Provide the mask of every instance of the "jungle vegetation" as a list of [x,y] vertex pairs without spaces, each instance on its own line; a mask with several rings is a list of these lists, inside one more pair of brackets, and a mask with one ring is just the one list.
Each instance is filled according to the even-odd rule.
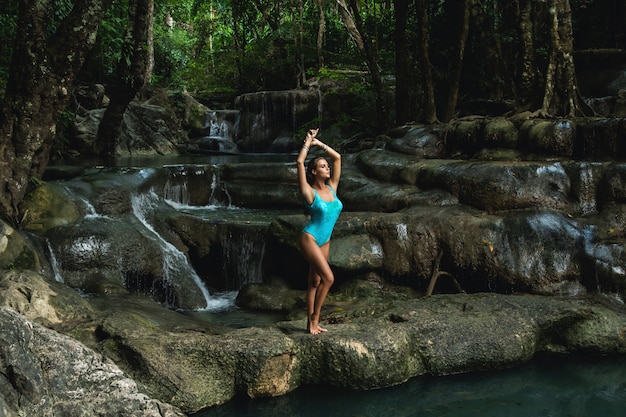
[[[332,77],[344,71],[360,71],[367,75],[361,88],[375,103],[379,131],[411,121],[426,123],[447,122],[454,117],[460,103],[476,100],[512,101],[516,111],[529,111],[538,117],[575,117],[589,115],[591,111],[583,102],[576,80],[576,52],[584,50],[623,50],[626,43],[626,3],[620,0],[196,0],[7,0],[0,7],[0,216],[13,224],[19,224],[19,205],[33,183],[43,175],[74,88],[79,84],[102,83],[111,98],[96,144],[98,154],[111,155],[123,113],[130,101],[145,88],[163,88],[188,91],[212,107],[228,106],[236,95],[247,92],[299,88],[311,77]],[[395,102],[391,107],[383,98],[385,85],[391,79],[395,90]]]

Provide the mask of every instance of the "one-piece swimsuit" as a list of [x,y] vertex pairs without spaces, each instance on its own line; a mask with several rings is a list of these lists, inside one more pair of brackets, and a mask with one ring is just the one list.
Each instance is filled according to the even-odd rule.
[[327,185],[334,197],[332,201],[327,201],[321,198],[314,188],[314,200],[308,208],[311,216],[309,221],[302,231],[312,235],[316,242],[320,247],[329,241],[335,224],[342,210],[343,205],[336,195],[334,190],[331,186]]

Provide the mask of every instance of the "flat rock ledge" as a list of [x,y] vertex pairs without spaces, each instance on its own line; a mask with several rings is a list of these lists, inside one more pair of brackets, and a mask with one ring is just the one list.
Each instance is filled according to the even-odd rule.
[[[605,355],[626,353],[626,315],[623,307],[606,296],[566,297],[485,293],[469,294],[440,294],[422,298],[366,283],[349,293],[332,293],[323,313],[323,323],[329,332],[313,336],[305,332],[305,316],[301,307],[295,307],[288,320],[261,327],[234,329],[201,322],[140,297],[102,300],[107,308],[99,308],[97,301],[90,307],[75,309],[84,299],[60,284],[46,281],[36,274],[9,273],[0,282],[4,295],[19,287],[19,294],[1,301],[0,315],[0,406],[9,410],[5,415],[53,415],[63,407],[85,407],[84,415],[111,416],[115,415],[174,416],[224,403],[243,393],[251,397],[280,396],[308,383],[363,390],[395,385],[421,375],[443,375],[508,368],[529,360],[538,352],[573,353]],[[49,319],[50,309],[41,307],[45,298],[57,310],[54,321]],[[43,323],[57,331],[33,323],[28,319]],[[67,307],[72,305],[74,317],[70,317]]]

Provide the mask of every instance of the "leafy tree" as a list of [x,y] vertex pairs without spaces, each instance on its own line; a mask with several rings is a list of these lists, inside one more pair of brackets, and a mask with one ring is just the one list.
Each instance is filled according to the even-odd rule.
[[17,30],[6,91],[0,106],[0,197],[0,216],[18,225],[22,217],[19,206],[28,190],[31,179],[41,178],[48,162],[53,141],[56,123],[69,101],[73,84],[88,52],[94,43],[99,25],[111,0],[83,0],[79,2],[44,0],[21,0],[19,4]]
[[380,71],[378,64],[378,59],[372,38],[366,29],[356,0],[349,0],[349,9],[344,0],[336,0],[339,10],[345,26],[358,48],[362,53],[368,68],[376,98],[376,113],[378,117],[378,128],[384,130],[388,125],[388,112],[385,101],[384,88]]
[[107,90],[110,100],[99,126],[95,144],[95,155],[107,157],[116,155],[119,141],[120,129],[124,114],[130,102],[144,86],[148,77],[150,58],[150,50],[148,46],[152,44],[150,37],[153,17],[153,0],[128,0],[128,12],[127,29],[120,59],[117,66],[117,81]]

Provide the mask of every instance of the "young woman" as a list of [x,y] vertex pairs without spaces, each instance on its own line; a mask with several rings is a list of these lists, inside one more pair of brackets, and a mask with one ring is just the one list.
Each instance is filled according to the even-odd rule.
[[[304,228],[300,236],[299,243],[301,251],[309,263],[308,283],[306,296],[307,312],[307,331],[311,334],[318,334],[327,330],[319,326],[322,305],[334,281],[334,275],[328,263],[330,245],[329,241],[335,224],[343,207],[336,194],[341,172],[341,158],[340,154],[316,138],[319,129],[313,129],[308,131],[306,138],[297,158],[297,166],[299,189],[309,209],[311,217],[309,222]],[[312,146],[319,146],[332,160],[332,169],[325,157],[318,157],[311,159],[305,168],[305,162],[308,152]]]

